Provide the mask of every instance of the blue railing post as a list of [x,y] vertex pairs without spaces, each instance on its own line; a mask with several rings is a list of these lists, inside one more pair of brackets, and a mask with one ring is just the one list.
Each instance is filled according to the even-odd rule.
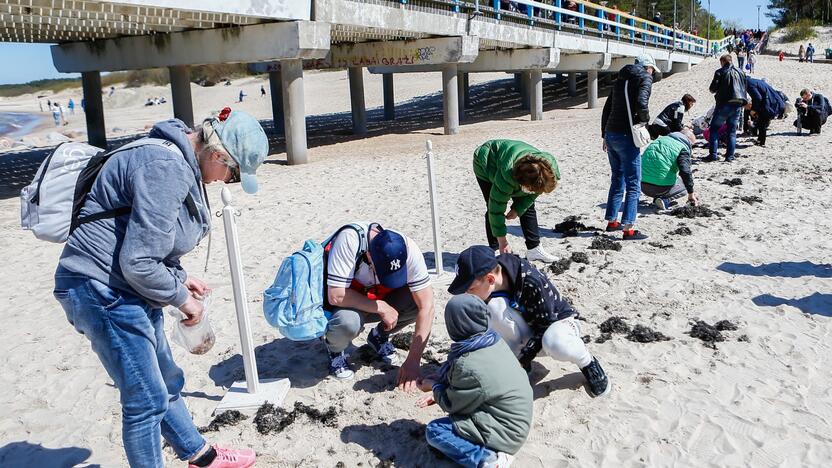
[[[555,22],[560,29],[561,23],[561,14],[558,10],[557,12],[555,12],[554,18]],[[555,0],[554,6],[558,7],[556,8],[561,8],[562,6],[562,0]]]
[[616,24],[615,28],[616,30],[616,34],[619,41],[620,39],[621,33],[619,23],[620,25],[621,18],[620,14],[616,14],[615,18]]
[[[600,19],[604,20],[604,14],[603,10],[598,9],[596,12],[596,16]],[[599,31],[603,34],[604,30],[604,23],[600,22],[599,21],[598,26]]]
[[[634,29],[631,29],[630,32],[630,36],[631,42],[635,42],[635,33]],[[631,27],[635,28],[635,19],[631,18],[629,18],[628,23]]]
[[453,11],[457,13],[461,12],[460,11],[460,0],[454,0],[454,4]]
[[[585,20],[582,16],[579,19],[579,27],[581,31],[581,33],[584,33],[585,24]],[[581,3],[578,7],[578,11],[581,15],[585,13],[585,5]]]
[[534,23],[534,7],[527,5],[526,4],[527,14],[529,18],[529,25],[533,25]]
[[500,0],[493,0],[492,3],[493,7],[496,12],[496,19],[498,19],[499,20],[501,16],[500,13]]
[[[658,44],[659,40],[658,36],[654,34],[653,38],[653,42],[656,44]],[[658,34],[659,28],[658,26],[653,26],[652,29],[656,34]]]

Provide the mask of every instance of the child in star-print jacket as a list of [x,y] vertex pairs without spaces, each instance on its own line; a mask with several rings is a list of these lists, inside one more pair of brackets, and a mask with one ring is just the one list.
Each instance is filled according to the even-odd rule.
[[462,252],[458,258],[456,277],[448,289],[451,294],[472,293],[487,302],[491,318],[491,325],[515,353],[524,369],[530,371],[532,361],[542,349],[551,357],[557,360],[575,363],[587,379],[589,393],[596,397],[606,394],[610,389],[608,378],[597,359],[589,352],[581,337],[580,328],[576,319],[578,312],[557,290],[547,277],[526,260],[512,254],[502,254],[495,257],[493,250],[486,246],[473,246]]

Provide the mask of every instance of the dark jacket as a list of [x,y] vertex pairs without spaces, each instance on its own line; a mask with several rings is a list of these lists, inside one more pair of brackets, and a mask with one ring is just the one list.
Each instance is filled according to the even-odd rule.
[[656,118],[654,124],[669,128],[670,132],[680,132],[683,128],[684,116],[686,111],[684,103],[681,101],[676,101],[665,108]]
[[517,308],[533,332],[533,336],[522,350],[518,359],[524,368],[528,369],[533,359],[542,348],[542,339],[543,335],[552,323],[579,314],[576,310],[557,290],[547,277],[527,261],[513,254],[502,254],[496,258],[509,283],[508,295],[513,307]]
[[729,103],[737,103],[744,105],[747,101],[746,78],[745,74],[731,64],[727,64],[714,73],[714,77],[709,88],[710,92],[714,93],[717,106]]
[[[828,117],[832,112],[832,106],[830,106],[830,103],[826,97],[819,93],[814,92],[811,99],[807,104],[809,110],[812,110],[816,112],[820,115]],[[798,103],[802,102],[802,99],[798,99]]]
[[627,84],[633,124],[648,123],[650,119],[649,114],[649,101],[652,88],[653,78],[641,65],[627,65],[620,71],[612,92],[606,102],[602,113],[601,128],[602,138],[609,132],[630,135],[632,134],[625,93],[625,84]]
[[785,102],[780,93],[771,87],[769,84],[762,80],[748,77],[747,82],[747,89],[751,102],[753,110],[765,118],[770,119],[774,119],[783,113],[785,109]]

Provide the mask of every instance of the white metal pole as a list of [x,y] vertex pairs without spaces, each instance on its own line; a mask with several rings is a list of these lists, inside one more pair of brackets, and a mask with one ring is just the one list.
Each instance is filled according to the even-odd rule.
[[431,140],[426,140],[426,151],[427,167],[429,187],[431,212],[435,259],[436,275],[439,276],[444,272],[441,242],[439,228],[439,220],[438,203],[436,191],[436,187],[434,174],[435,172]]
[[241,341],[241,350],[243,358],[246,381],[248,393],[253,394],[258,392],[259,382],[247,305],[247,299],[242,271],[242,266],[235,217],[239,214],[231,204],[232,200],[231,191],[226,187],[222,187],[221,198],[224,206],[222,213],[225,234],[229,260],[234,298],[237,319]]

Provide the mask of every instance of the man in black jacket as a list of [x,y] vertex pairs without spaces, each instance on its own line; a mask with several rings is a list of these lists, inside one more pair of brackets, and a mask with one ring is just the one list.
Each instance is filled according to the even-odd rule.
[[797,100],[796,106],[798,113],[798,117],[794,124],[800,134],[803,128],[809,129],[809,134],[821,134],[821,128],[826,122],[829,115],[832,114],[832,107],[826,97],[819,93],[814,93],[807,89],[803,89],[800,94],[801,98]]
[[[623,240],[646,240],[646,235],[634,229],[640,192],[641,172],[641,151],[633,141],[632,125],[649,123],[649,99],[651,94],[653,79],[652,75],[656,68],[654,59],[650,55],[644,54],[637,58],[635,65],[628,65],[621,69],[613,90],[606,102],[602,112],[601,133],[604,140],[603,149],[607,151],[612,174],[605,215],[607,223],[607,231],[623,230]],[[624,213],[620,222],[617,218],[623,199]]]
[[655,140],[661,136],[666,136],[674,132],[681,132],[684,126],[684,115],[693,107],[696,102],[695,98],[689,94],[685,94],[680,101],[673,102],[664,109],[648,127],[650,133],[651,139]]
[[725,157],[726,162],[734,161],[736,146],[736,131],[741,109],[747,102],[746,77],[740,70],[733,66],[731,55],[727,53],[720,58],[721,68],[716,71],[709,90],[715,94],[716,106],[710,125],[709,146],[709,156],[703,160],[708,162],[717,161],[719,127],[727,124],[728,146]]

